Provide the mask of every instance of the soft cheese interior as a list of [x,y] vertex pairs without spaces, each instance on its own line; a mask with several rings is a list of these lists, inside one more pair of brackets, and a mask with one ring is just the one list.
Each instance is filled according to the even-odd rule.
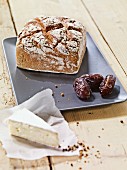
[[28,110],[24,108],[25,109],[19,110],[13,113],[13,115],[9,117],[8,121],[8,125],[10,132],[10,134],[15,136],[23,138],[37,143],[46,145],[51,146],[58,146],[59,144],[58,134],[54,129],[53,127],[49,125],[49,124],[39,117],[35,115],[35,114]]

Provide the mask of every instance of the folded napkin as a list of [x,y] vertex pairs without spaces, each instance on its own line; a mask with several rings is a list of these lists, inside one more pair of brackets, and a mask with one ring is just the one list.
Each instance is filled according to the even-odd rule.
[[[0,140],[2,143],[2,147],[6,150],[7,156],[11,158],[15,158],[27,160],[32,160],[39,159],[46,156],[71,156],[78,155],[79,153],[79,147],[77,150],[73,151],[64,151],[63,153],[63,149],[69,147],[67,146],[72,146],[77,143],[77,138],[74,133],[70,129],[67,122],[65,120],[58,109],[55,105],[54,99],[52,96],[52,91],[51,89],[47,89],[45,90],[40,92],[36,94],[28,100],[21,104],[9,109],[5,109],[0,111]],[[17,139],[9,134],[9,130],[7,126],[6,121],[13,113],[15,111],[22,108],[26,108],[36,114],[43,119],[52,126],[54,127],[54,129],[58,132],[60,141],[60,148],[57,148],[45,146],[34,145],[27,141],[21,139]]]

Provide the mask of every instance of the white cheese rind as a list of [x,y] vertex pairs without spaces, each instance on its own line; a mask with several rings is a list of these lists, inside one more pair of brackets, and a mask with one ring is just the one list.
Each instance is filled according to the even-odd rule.
[[24,109],[16,111],[13,115],[8,118],[8,124],[10,132],[10,134],[15,136],[23,138],[31,141],[34,142],[41,144],[52,146],[57,146],[59,145],[58,134],[53,128],[42,119],[41,118],[37,116],[33,113],[26,109]]

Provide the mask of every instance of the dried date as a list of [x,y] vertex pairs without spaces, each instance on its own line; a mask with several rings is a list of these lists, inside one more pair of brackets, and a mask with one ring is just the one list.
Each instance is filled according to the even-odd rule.
[[91,95],[91,90],[89,85],[84,78],[80,77],[78,78],[76,78],[73,84],[74,89],[77,95],[80,99],[85,100],[89,99]]
[[105,97],[112,93],[114,86],[115,85],[116,77],[115,77],[112,75],[107,75],[100,85],[99,89],[102,97]]
[[104,78],[103,77],[101,74],[87,74],[80,76],[85,79],[89,85],[92,91],[99,91],[99,87]]

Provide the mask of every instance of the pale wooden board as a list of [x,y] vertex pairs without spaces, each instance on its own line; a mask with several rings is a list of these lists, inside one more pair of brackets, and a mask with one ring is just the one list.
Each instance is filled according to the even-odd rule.
[[8,6],[5,0],[1,0],[3,1],[0,1],[0,109],[10,106],[14,105],[14,99],[12,94],[11,85],[10,87],[9,77],[7,73],[7,68],[5,62],[4,56],[2,48],[2,40],[7,37],[10,36],[14,36],[15,34],[9,11]]
[[127,76],[127,59],[126,61],[127,53],[126,43],[127,37],[127,1],[125,0],[117,0],[113,1],[109,0],[99,0],[95,1],[91,0],[81,0],[84,2],[84,6],[86,7],[89,12],[91,16],[95,22],[101,33],[103,33],[103,35],[105,39],[115,55],[118,60],[126,73]]
[[6,155],[6,153],[4,149],[2,149],[1,143],[0,145],[0,170],[11,170],[15,169],[20,170],[26,169],[33,170],[33,169],[40,170],[49,170],[49,164],[48,159],[42,159],[35,161],[28,161],[24,160],[24,161],[20,159],[9,159]]
[[[2,43],[3,38],[5,38],[9,36],[14,36],[15,34],[15,33],[11,19],[7,3],[5,0],[1,0],[0,3],[0,109],[7,107],[13,106],[15,103],[11,88],[10,82],[9,81],[9,77],[8,75],[6,66],[3,52],[2,47]],[[5,156],[5,152],[2,148],[0,144],[0,170],[7,169],[11,169],[11,164],[10,166],[9,159]]]
[[[0,105],[0,109],[10,106],[14,105],[14,99],[12,93],[11,87],[9,82],[9,78],[8,76],[6,67],[3,53],[2,49],[2,45],[0,42]],[[3,38],[13,35],[15,35],[14,29],[13,28],[13,24],[12,24],[10,15],[7,3],[5,2],[7,1],[0,1],[0,41],[1,42]],[[9,163],[9,159],[5,156],[5,152],[0,145],[0,169],[11,169],[11,167]]]
[[[13,96],[10,82],[7,69],[5,60],[2,48],[2,43],[1,43],[0,44],[0,109],[1,109],[13,106],[15,105],[15,101],[14,96]],[[50,169],[49,168],[49,163],[47,158],[44,158],[37,161],[26,161],[14,159],[8,159],[5,152],[0,145],[0,170],[8,169],[12,169],[16,168],[17,169],[21,169],[28,168],[35,169],[30,167],[36,167],[36,169],[46,170]],[[15,36],[15,33],[9,10],[7,1],[5,0],[0,0],[0,43],[5,38],[13,36]]]
[[[122,169],[126,169],[127,167],[127,115],[126,117],[127,109],[127,105],[125,102],[123,106],[123,104],[114,105],[110,106],[106,106],[102,108],[97,108],[87,109],[83,111],[79,112],[68,112],[64,113],[64,116],[69,123],[71,128],[75,132],[78,137],[79,141],[84,141],[85,144],[90,147],[90,151],[88,152],[89,156],[86,158],[80,159],[82,160],[78,159],[76,161],[72,161],[72,159],[67,158],[63,160],[62,158],[52,158],[51,160],[54,164],[55,169],[73,169],[77,170],[80,167],[85,170],[93,170],[97,169],[102,170],[110,170],[115,169],[117,170]],[[96,158],[97,152],[98,149],[100,152],[100,159]],[[123,120],[125,124],[123,124],[119,121]],[[76,122],[80,122],[79,123],[78,127]],[[92,146],[94,146],[94,149],[92,149]],[[71,167],[71,164],[73,164],[73,167]],[[107,168],[107,163],[109,165]],[[83,162],[86,161],[86,163]]]
[[[87,170],[93,170],[97,169],[106,170],[108,165],[108,169],[126,169],[127,165],[126,160],[127,162],[126,153],[127,149],[126,145],[127,141],[126,134],[127,128],[126,123],[127,125],[127,115],[126,117],[127,109],[127,102],[124,103],[102,107],[95,108],[82,110],[70,111],[64,113],[64,116],[69,123],[71,128],[75,131],[76,134],[80,140],[84,140],[89,146],[94,145],[96,149],[91,149],[90,151],[93,155],[89,156],[87,163],[84,164],[84,159],[80,160],[71,158],[71,160],[67,158],[63,158],[59,157],[56,158],[52,157],[51,160],[53,164],[52,166],[54,170],[72,169],[76,169],[76,170],[80,167]],[[127,79],[125,74],[123,70],[117,61],[117,57],[121,56],[114,55],[108,46],[110,46],[110,41],[107,45],[101,35],[103,32],[100,33],[88,12],[83,5],[81,1],[77,0],[64,0],[60,1],[54,0],[46,0],[48,1],[40,0],[33,1],[29,0],[28,1],[22,0],[22,2],[18,0],[9,0],[13,16],[17,31],[19,32],[23,26],[26,21],[31,18],[42,14],[47,15],[64,15],[72,17],[77,19],[81,21],[86,27],[96,42],[99,48],[102,52],[106,58],[127,91]],[[100,150],[101,154],[101,160],[95,158],[96,150]],[[124,125],[120,123],[120,120],[124,120],[125,124]],[[79,121],[79,125],[77,128],[76,122]],[[74,166],[72,168],[70,164],[73,162]],[[106,3],[104,3],[104,8],[106,8]],[[100,21],[105,24],[105,20]],[[108,143],[112,146],[107,147]],[[113,52],[116,51],[112,47]],[[91,4],[95,2],[92,0]],[[102,127],[105,129],[102,131]],[[99,135],[102,138],[98,138]],[[91,10],[96,10],[95,8]]]

